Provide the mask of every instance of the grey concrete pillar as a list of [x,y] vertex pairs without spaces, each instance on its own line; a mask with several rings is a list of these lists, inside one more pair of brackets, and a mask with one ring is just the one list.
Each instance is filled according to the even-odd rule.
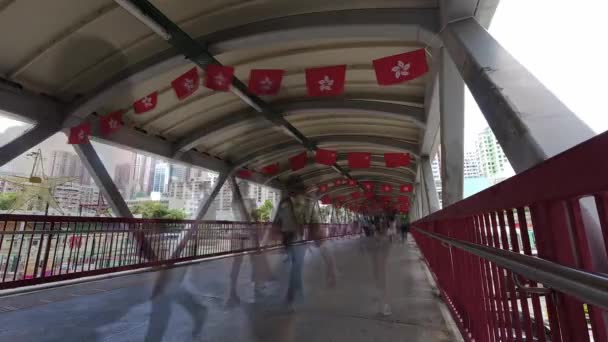
[[594,136],[594,132],[584,123],[498,43],[475,19],[469,18],[446,25],[441,35],[446,48],[480,108],[515,171],[519,173],[541,162]]
[[445,49],[441,49],[440,55],[441,65],[439,74],[440,86],[440,106],[441,126],[440,130],[441,142],[441,168],[442,190],[442,202],[444,207],[452,204],[462,199],[463,193],[464,151],[464,82],[460,76],[458,70]]
[[431,163],[428,157],[421,158],[422,178],[424,182],[424,186],[427,204],[427,208],[428,212],[425,214],[431,214],[436,211],[440,210],[438,196],[433,177]]

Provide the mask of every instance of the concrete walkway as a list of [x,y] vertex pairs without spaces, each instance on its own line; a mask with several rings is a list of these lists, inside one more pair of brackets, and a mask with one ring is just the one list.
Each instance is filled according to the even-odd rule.
[[[20,295],[0,298],[0,341],[190,341],[242,341],[279,342],[293,341],[314,342],[404,341],[413,342],[452,341],[439,307],[439,299],[433,294],[415,245],[410,241],[407,245],[397,242],[392,245],[387,266],[392,316],[379,315],[373,301],[375,294],[370,258],[362,250],[359,238],[328,241],[324,247],[333,252],[338,271],[335,287],[326,278],[326,266],[318,248],[312,244],[298,247],[306,250],[304,269],[304,292],[294,306],[287,307],[284,302],[290,264],[280,250],[265,253],[275,278],[259,290],[254,292],[251,276],[250,256],[245,257],[238,281],[239,303],[226,306],[232,258],[215,260],[158,272],[136,274]],[[164,285],[162,294],[151,299],[154,287],[160,282]]]

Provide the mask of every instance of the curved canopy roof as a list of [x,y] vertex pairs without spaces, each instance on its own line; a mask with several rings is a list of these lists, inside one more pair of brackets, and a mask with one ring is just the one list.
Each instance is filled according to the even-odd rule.
[[[125,125],[119,133],[101,140],[216,170],[247,168],[258,172],[264,165],[279,161],[282,171],[270,179],[256,174],[255,180],[275,184],[302,185],[310,191],[318,184],[342,177],[346,173],[359,180],[375,180],[397,185],[415,181],[418,156],[430,154],[428,146],[436,146],[438,122],[428,118],[430,98],[436,91],[434,84],[437,63],[432,56],[439,43],[435,36],[441,24],[437,0],[286,1],[282,0],[156,0],[151,2],[163,16],[194,39],[198,45],[222,64],[235,66],[235,76],[246,84],[251,68],[285,69],[281,93],[261,100],[317,147],[338,150],[339,156],[336,168],[313,164],[292,173],[286,163],[288,157],[310,148],[282,126],[262,115],[243,92],[215,92],[203,87],[186,99],[179,102],[170,87],[171,81],[196,64],[184,57],[190,45],[174,37],[166,41],[112,0],[0,1],[0,31],[20,33],[0,35],[0,70],[6,80],[21,85],[29,100],[59,107],[64,129],[84,120],[119,109],[126,109]],[[427,47],[430,71],[422,77],[394,86],[377,85],[371,61],[375,59]],[[306,96],[304,71],[307,67],[347,64],[345,92],[341,97],[311,98]],[[370,169],[348,170],[344,153],[352,151],[372,152],[373,164]],[[386,152],[409,152],[413,162],[408,168],[386,169],[381,156]],[[138,116],[130,109],[133,102],[158,89],[157,108]],[[57,118],[32,111],[21,114],[40,123]],[[154,22],[157,17],[147,13]]]

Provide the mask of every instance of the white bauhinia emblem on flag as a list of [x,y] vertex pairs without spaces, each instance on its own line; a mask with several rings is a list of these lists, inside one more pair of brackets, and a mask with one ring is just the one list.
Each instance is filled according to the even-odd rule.
[[334,83],[334,80],[330,79],[329,76],[325,75],[323,80],[318,81],[320,91],[331,91]]
[[219,86],[223,86],[226,82],[226,77],[221,73],[220,73],[215,76],[214,75],[214,80],[217,85]]
[[395,78],[399,79],[400,78],[409,75],[410,63],[405,63],[401,61],[398,61],[397,65],[392,68],[391,71],[395,73]]
[[272,87],[273,83],[267,75],[263,80],[259,82],[260,85],[260,89],[264,91],[269,91]]
[[109,120],[108,125],[111,129],[114,129],[118,128],[118,121],[112,118],[112,119]]
[[190,92],[194,90],[195,87],[194,80],[189,78],[186,78],[183,83],[184,88],[188,91]]
[[152,99],[150,96],[145,96],[141,101],[144,107],[148,108],[153,106]]
[[86,135],[86,134],[84,130],[80,130],[78,134],[78,137],[80,141],[83,141],[85,139]]

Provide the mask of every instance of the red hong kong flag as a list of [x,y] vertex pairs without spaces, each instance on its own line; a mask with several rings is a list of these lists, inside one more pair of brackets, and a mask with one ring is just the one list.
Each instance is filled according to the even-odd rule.
[[324,204],[331,204],[332,202],[330,197],[326,195],[321,198],[321,203]]
[[105,137],[110,135],[118,130],[121,126],[122,122],[122,118],[123,112],[119,110],[111,113],[107,115],[100,118],[100,131],[101,135]]
[[399,196],[398,198],[398,202],[403,203],[409,204],[409,197],[405,196]]
[[400,186],[400,192],[404,193],[408,193],[412,192],[412,185],[410,184],[405,184]]
[[373,63],[378,84],[383,85],[390,85],[399,83],[414,79],[424,74],[428,71],[428,67],[425,53],[425,49],[419,49],[414,51],[390,56],[374,60]]
[[349,166],[351,169],[360,168],[369,168],[371,164],[371,155],[370,153],[362,152],[352,152],[348,154],[348,162]]
[[158,96],[158,92],[154,92],[134,102],[133,107],[136,114],[141,114],[149,111],[155,108],[157,104]]
[[384,155],[385,163],[386,167],[390,168],[394,168],[402,166],[408,166],[410,163],[410,155],[407,153],[385,153]]
[[206,68],[205,86],[210,89],[220,91],[228,91],[233,80],[234,76],[234,68],[230,66],[225,66],[214,64],[209,64]]
[[344,185],[344,181],[341,179],[337,179],[339,180],[334,181],[334,186],[339,186]]
[[368,191],[372,191],[374,187],[374,184],[371,182],[363,182],[361,183],[365,190]]
[[317,148],[315,157],[316,159],[316,163],[330,166],[335,164],[336,162],[337,155],[336,151],[320,149],[318,149]]
[[91,134],[91,126],[89,122],[85,122],[77,126],[70,128],[70,133],[68,139],[68,144],[83,144],[89,142],[89,137]]
[[381,186],[381,190],[384,192],[391,192],[392,190],[392,186],[388,184],[384,184]]
[[355,186],[357,185],[357,181],[352,179],[349,179],[347,182],[348,185],[351,186]]
[[346,65],[339,65],[337,66],[332,66],[306,69],[306,83],[308,96],[316,97],[321,96],[334,96],[342,94],[344,90]]
[[289,159],[289,163],[292,170],[292,171],[296,171],[305,167],[308,161],[308,157],[306,151],[303,152],[290,158]]
[[248,88],[251,93],[258,95],[274,95],[278,93],[280,89],[284,72],[284,70],[276,69],[255,69],[250,71],[250,75]]
[[200,82],[199,76],[196,67],[191,69],[177,78],[171,82],[172,87],[178,99],[182,100],[193,94],[194,92],[198,90]]
[[328,186],[325,184],[323,184],[318,187],[318,188],[320,192],[326,192],[328,190]]
[[346,201],[346,196],[342,195],[341,196],[337,196],[336,199],[338,202],[342,203]]
[[359,199],[361,195],[361,193],[359,192],[353,192],[352,194],[351,192],[351,197],[354,199]]
[[373,192],[365,192],[364,196],[365,196],[366,199],[373,199],[375,195],[374,194]]
[[262,170],[263,173],[267,175],[276,175],[279,171],[279,165],[278,163],[274,163],[263,167]]
[[253,174],[253,172],[249,170],[243,169],[244,170],[239,170],[237,173],[237,177],[245,179],[250,178]]

